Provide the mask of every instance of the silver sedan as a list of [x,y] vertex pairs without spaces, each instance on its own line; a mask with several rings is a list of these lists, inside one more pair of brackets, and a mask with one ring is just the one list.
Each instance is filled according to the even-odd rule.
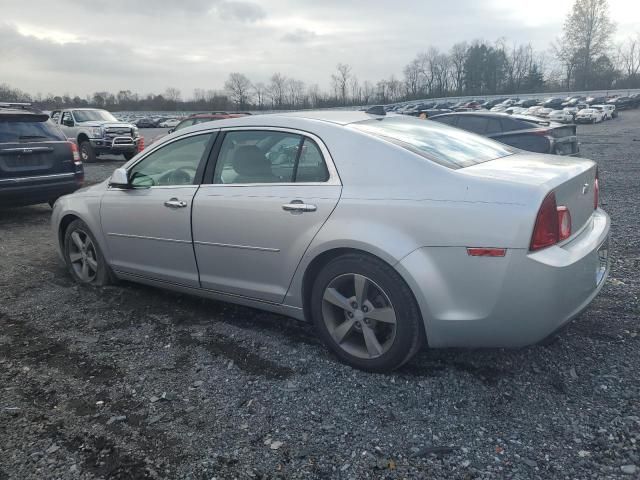
[[597,165],[590,160],[527,153],[439,123],[393,115],[330,111],[251,116],[202,124],[169,135],[115,171],[110,179],[57,200],[51,220],[60,254],[76,281],[100,287],[117,278],[254,307],[313,322],[321,339],[346,363],[370,371],[389,371],[407,362],[421,347],[517,347],[540,341],[578,315],[595,297],[607,277],[609,216],[598,207]]

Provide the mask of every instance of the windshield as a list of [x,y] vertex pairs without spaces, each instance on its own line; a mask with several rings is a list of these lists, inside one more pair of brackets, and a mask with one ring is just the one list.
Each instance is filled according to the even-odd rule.
[[481,136],[456,128],[432,121],[397,117],[388,117],[380,119],[367,120],[351,124],[350,127],[390,141],[402,147],[448,168],[457,169],[474,165],[513,154],[515,152],[507,146]]
[[118,120],[110,113],[104,110],[74,110],[73,114],[75,121],[80,123],[90,121],[112,121],[117,122]]

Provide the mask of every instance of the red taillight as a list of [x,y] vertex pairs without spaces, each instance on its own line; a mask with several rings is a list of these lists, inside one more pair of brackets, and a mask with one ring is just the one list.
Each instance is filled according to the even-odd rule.
[[537,215],[530,246],[530,250],[535,251],[555,244],[570,237],[572,227],[570,210],[565,206],[557,206],[554,192],[550,192],[544,199]]
[[565,240],[571,236],[571,230],[572,226],[571,221],[571,216],[570,212],[567,207],[563,206],[558,206],[557,209],[558,225],[559,237],[559,241]]
[[554,192],[550,192],[544,199],[537,215],[531,242],[530,249],[534,251],[553,245],[559,241],[559,231],[557,209],[556,201]]
[[78,147],[76,143],[72,142],[67,142],[69,143],[73,158],[74,164],[78,165],[82,164],[80,155]]
[[598,173],[596,169],[596,174],[594,184],[594,210],[598,208],[599,204],[599,184]]

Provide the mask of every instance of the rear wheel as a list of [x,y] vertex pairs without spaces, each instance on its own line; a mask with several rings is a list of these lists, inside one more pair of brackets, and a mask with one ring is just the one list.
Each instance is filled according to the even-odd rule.
[[110,281],[110,274],[108,266],[105,261],[102,253],[95,238],[85,223],[79,219],[73,221],[65,231],[63,248],[65,262],[71,274],[78,283],[97,286],[107,285]]
[[81,158],[83,162],[96,162],[96,155],[94,150],[89,141],[85,140],[85,141],[80,142],[80,152]]
[[320,337],[339,358],[351,366],[368,371],[381,372],[394,370],[410,360],[424,343],[424,328],[417,304],[409,288],[397,272],[387,264],[373,257],[360,254],[347,254],[332,260],[319,273],[314,283],[311,298],[311,308],[314,325]]

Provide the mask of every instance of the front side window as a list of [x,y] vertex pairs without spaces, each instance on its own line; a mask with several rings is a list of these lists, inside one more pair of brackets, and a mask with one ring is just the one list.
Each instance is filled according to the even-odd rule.
[[147,156],[129,170],[129,178],[132,186],[137,187],[193,185],[196,179],[196,172],[215,133],[207,133],[177,140],[159,148]]
[[62,124],[67,125],[67,124],[72,125],[74,124],[74,122],[71,112],[67,111],[62,114]]
[[509,147],[490,139],[433,121],[391,116],[380,119],[367,120],[350,124],[351,128],[385,139],[438,164],[454,169],[463,168],[510,155],[515,152]]
[[191,126],[194,124],[194,120],[192,119],[188,119],[183,121],[176,126],[175,131]]
[[274,131],[250,131],[238,131],[226,133],[215,168],[213,183],[218,184],[318,182],[327,181],[329,177],[325,162],[317,145],[312,140],[297,134]]

